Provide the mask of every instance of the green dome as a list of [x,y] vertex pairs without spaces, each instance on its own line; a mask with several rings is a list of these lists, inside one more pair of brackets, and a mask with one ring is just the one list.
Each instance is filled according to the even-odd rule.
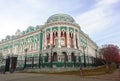
[[56,14],[51,16],[50,16],[47,21],[47,23],[51,23],[59,21],[65,21],[73,23],[76,21],[69,15],[65,14]]

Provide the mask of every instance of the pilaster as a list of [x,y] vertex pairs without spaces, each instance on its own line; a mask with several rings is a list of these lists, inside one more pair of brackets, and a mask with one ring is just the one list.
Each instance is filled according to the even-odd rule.
[[44,45],[45,49],[44,47],[45,50],[47,45],[46,39],[47,41],[46,34],[46,29],[45,32],[45,47]]
[[79,55],[76,55],[76,62],[79,62],[79,57],[78,59]]
[[61,37],[60,39],[61,32],[60,31],[60,27],[58,27],[58,48],[61,48],[61,43],[60,45],[61,41]]
[[52,33],[52,28],[51,26],[50,33],[50,44],[54,43],[53,42],[52,37],[53,39],[53,33],[52,35],[53,31]]
[[67,48],[70,48],[70,43],[69,32],[69,27],[67,27]]
[[51,53],[49,53],[49,60],[47,61],[51,62]]
[[68,51],[68,55],[67,53],[68,57],[68,62],[71,62],[71,55]]
[[60,62],[61,60],[60,54],[60,50],[57,50],[57,61]]
[[76,41],[75,32],[75,28],[74,30],[74,34],[73,39],[74,43],[74,47],[76,50]]
[[80,51],[80,36],[78,35],[80,35],[78,31],[77,33],[77,37],[78,41],[77,39],[78,44],[78,48]]
[[44,32],[43,33],[43,39],[42,43],[43,41],[42,45],[43,43],[42,48],[44,49],[45,44],[44,46],[45,41]]

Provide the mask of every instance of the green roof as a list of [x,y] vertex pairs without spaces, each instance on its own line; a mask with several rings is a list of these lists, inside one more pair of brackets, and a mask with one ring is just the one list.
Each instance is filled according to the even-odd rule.
[[50,16],[47,21],[47,23],[51,23],[59,21],[65,21],[73,23],[76,21],[69,15],[65,14],[56,14],[51,16]]

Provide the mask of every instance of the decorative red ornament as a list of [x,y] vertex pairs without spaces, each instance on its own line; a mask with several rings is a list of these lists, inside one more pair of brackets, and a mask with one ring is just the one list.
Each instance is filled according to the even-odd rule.
[[60,56],[58,56],[58,60],[60,60]]

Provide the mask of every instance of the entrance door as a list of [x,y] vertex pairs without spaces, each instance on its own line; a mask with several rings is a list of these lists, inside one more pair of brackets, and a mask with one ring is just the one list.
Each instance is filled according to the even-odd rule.
[[66,67],[66,63],[68,60],[67,53],[66,52],[62,52],[63,54],[63,55],[64,67]]
[[11,66],[10,70],[13,71],[16,69],[17,61],[17,57],[11,57]]
[[7,71],[9,71],[10,63],[10,59],[9,55],[6,59],[5,69],[5,73]]

